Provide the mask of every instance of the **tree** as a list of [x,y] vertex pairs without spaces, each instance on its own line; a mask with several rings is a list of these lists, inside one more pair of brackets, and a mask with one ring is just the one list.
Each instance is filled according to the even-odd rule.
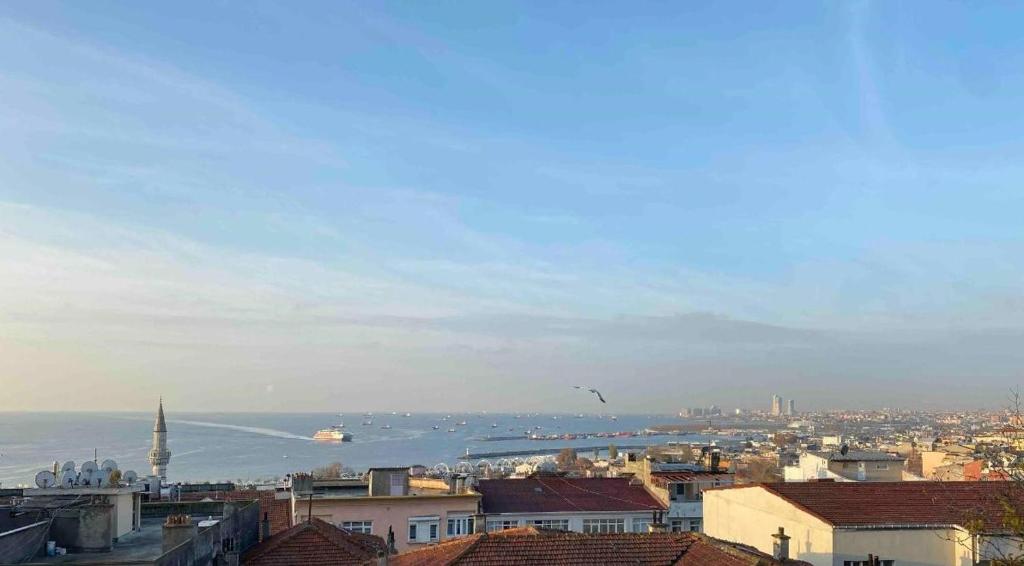
[[778,467],[771,459],[759,457],[753,457],[746,460],[743,466],[737,470],[737,480],[741,483],[768,483],[781,481],[783,477]]
[[342,477],[344,469],[341,462],[333,462],[325,466],[316,468],[312,470],[311,475],[316,479],[337,479]]
[[616,460],[618,456],[618,452],[616,444],[610,444],[608,448],[608,456],[609,460]]
[[574,467],[577,459],[576,451],[572,448],[562,448],[556,458],[556,464],[560,470],[568,469]]

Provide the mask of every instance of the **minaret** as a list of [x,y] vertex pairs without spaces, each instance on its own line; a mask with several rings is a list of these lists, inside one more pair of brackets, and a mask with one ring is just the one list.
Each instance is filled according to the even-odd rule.
[[172,453],[167,449],[166,443],[167,431],[161,397],[157,416],[153,431],[153,446],[149,454],[148,459],[152,467],[153,475],[160,477],[162,480],[166,479],[166,469]]

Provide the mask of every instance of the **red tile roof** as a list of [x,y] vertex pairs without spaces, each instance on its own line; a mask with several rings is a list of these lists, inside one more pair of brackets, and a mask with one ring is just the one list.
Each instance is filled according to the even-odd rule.
[[545,476],[520,479],[481,480],[477,488],[482,495],[482,505],[484,514],[592,511],[643,511],[666,508],[642,485],[631,485],[630,480],[623,478],[570,478]]
[[314,518],[310,521],[301,523],[258,544],[243,555],[241,564],[248,566],[323,566],[375,564],[379,555],[386,551],[386,542],[377,536],[352,533],[336,527],[320,519]]
[[[570,533],[526,527],[498,532],[471,535],[393,557],[388,563],[392,566],[502,566],[512,564],[541,564],[559,566],[591,565],[690,566],[777,566],[782,564],[761,552],[716,540],[698,533],[656,533],[644,534],[626,533],[592,534]],[[797,561],[786,561],[787,565],[805,564]]]
[[910,481],[905,482],[801,482],[752,485],[717,489],[764,489],[781,497],[832,525],[842,527],[913,526],[962,525],[971,520],[981,519],[986,530],[992,532],[1002,530],[1004,501],[1019,509],[1024,503],[1024,489],[1012,482],[940,482]]

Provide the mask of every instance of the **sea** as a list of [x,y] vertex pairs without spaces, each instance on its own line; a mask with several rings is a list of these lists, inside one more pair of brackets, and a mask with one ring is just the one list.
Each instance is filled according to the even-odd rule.
[[[170,482],[228,481],[243,482],[272,481],[293,472],[306,471],[335,462],[359,472],[373,466],[455,466],[464,453],[536,450],[569,447],[641,446],[656,442],[707,442],[707,435],[673,435],[608,439],[528,440],[525,433],[552,434],[641,431],[653,425],[679,422],[674,415],[618,415],[616,421],[605,415],[503,414],[474,413],[430,414],[377,413],[373,415],[314,413],[167,413],[168,447],[172,453],[167,475]],[[0,487],[32,486],[36,472],[51,468],[54,462],[115,459],[121,470],[134,470],[141,476],[148,474],[147,454],[152,444],[153,413],[74,413],[0,412]],[[330,443],[314,441],[312,437],[317,430],[342,423],[353,436],[352,442]],[[516,437],[511,440],[484,440],[497,436]],[[362,424],[372,419],[373,425]]]

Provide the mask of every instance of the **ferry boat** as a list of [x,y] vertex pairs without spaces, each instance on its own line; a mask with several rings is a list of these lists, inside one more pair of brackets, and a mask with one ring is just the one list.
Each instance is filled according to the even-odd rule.
[[314,440],[323,441],[347,442],[352,440],[352,435],[349,433],[342,430],[343,425],[337,425],[322,429],[316,432],[313,437]]

